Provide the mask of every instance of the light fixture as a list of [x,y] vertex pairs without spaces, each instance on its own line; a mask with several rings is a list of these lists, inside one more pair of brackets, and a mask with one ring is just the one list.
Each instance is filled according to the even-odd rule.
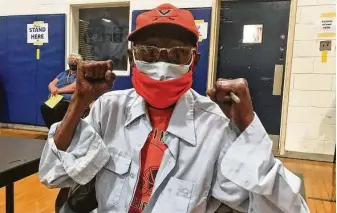
[[90,22],[80,19],[79,18],[79,22],[85,23],[89,23]]
[[111,22],[111,20],[103,18],[102,17],[102,21],[110,23],[108,22]]

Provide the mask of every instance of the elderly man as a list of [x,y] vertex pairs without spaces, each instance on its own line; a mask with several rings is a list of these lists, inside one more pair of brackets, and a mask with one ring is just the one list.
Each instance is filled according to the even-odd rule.
[[[209,98],[201,96],[191,89],[192,75],[200,57],[197,51],[198,33],[191,12],[165,4],[138,16],[135,30],[127,38],[133,42],[133,47],[129,52],[132,69],[132,80],[134,89],[106,93],[95,102],[88,117],[83,120],[79,118],[90,102],[109,88],[115,77],[111,71],[111,63],[101,62],[85,64],[78,69],[77,88],[65,117],[61,123],[53,126],[41,158],[40,171],[40,180],[49,187],[66,187],[87,183],[95,177],[98,213],[134,213],[147,212],[160,213],[215,212],[222,203],[241,212],[260,213],[302,213],[309,212],[308,207],[299,193],[300,180],[285,168],[272,154],[272,143],[254,111],[246,81],[242,79],[230,80],[221,79],[214,88],[208,91]],[[232,103],[233,93],[240,99],[239,103]]]
[[55,95],[59,94],[63,96],[63,99],[53,108],[51,108],[45,104],[41,104],[41,113],[44,120],[48,128],[53,124],[62,120],[67,110],[72,95],[75,91],[76,85],[76,78],[77,64],[82,61],[82,57],[78,54],[72,53],[68,58],[68,63],[69,69],[59,73],[55,79],[49,83],[48,88],[50,92],[50,95]]

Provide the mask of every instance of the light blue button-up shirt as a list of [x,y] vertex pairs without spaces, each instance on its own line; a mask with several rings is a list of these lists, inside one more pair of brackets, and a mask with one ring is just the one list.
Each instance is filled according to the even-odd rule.
[[[241,212],[258,213],[304,213],[309,212],[307,205],[299,193],[300,187],[300,179],[284,167],[281,162],[272,155],[272,143],[261,123],[257,116],[246,130],[240,134],[216,104],[206,97],[201,96],[191,89],[179,99],[174,110],[167,130],[164,135],[163,140],[168,147],[164,154],[155,182],[151,198],[149,203],[143,212],[162,213],[214,213],[222,203]],[[88,117],[79,123],[70,145],[66,151],[58,150],[53,139],[58,124],[53,125],[49,133],[48,139],[41,158],[39,174],[41,182],[50,187],[72,187],[78,184],[86,184],[96,175],[96,193],[99,213],[128,213],[138,181],[140,168],[140,152],[152,128],[147,114],[144,100],[133,89],[106,93],[95,102]]]

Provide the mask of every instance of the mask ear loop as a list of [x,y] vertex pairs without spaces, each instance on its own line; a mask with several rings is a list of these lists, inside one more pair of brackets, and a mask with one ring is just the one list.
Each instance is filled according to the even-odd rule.
[[130,49],[132,50],[133,61],[135,61],[136,60],[135,55],[135,49],[134,48]]
[[193,52],[191,59],[191,61],[188,66],[189,66],[189,70],[192,71],[194,71],[195,66],[194,68],[195,56],[195,52]]
[[192,54],[191,61],[189,65],[191,71],[194,71],[195,66],[194,65],[195,60],[195,56],[197,52],[198,48],[198,44],[199,44],[197,41],[196,47]]
[[133,67],[137,68],[136,63],[136,61],[138,61],[135,57],[135,52],[133,51],[136,51],[132,48],[133,64]]

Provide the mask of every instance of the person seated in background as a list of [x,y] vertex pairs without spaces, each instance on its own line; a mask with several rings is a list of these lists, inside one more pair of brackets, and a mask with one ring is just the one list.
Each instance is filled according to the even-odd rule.
[[63,96],[62,100],[53,108],[51,108],[45,104],[45,103],[41,105],[41,113],[47,127],[50,128],[52,124],[53,124],[62,120],[67,110],[69,105],[69,101],[72,95],[75,91],[76,85],[76,76],[77,66],[80,61],[82,61],[82,57],[78,54],[73,53],[68,57],[68,61],[69,69],[62,72],[52,81],[49,83],[48,87],[51,96],[54,95],[58,95],[58,94]]

